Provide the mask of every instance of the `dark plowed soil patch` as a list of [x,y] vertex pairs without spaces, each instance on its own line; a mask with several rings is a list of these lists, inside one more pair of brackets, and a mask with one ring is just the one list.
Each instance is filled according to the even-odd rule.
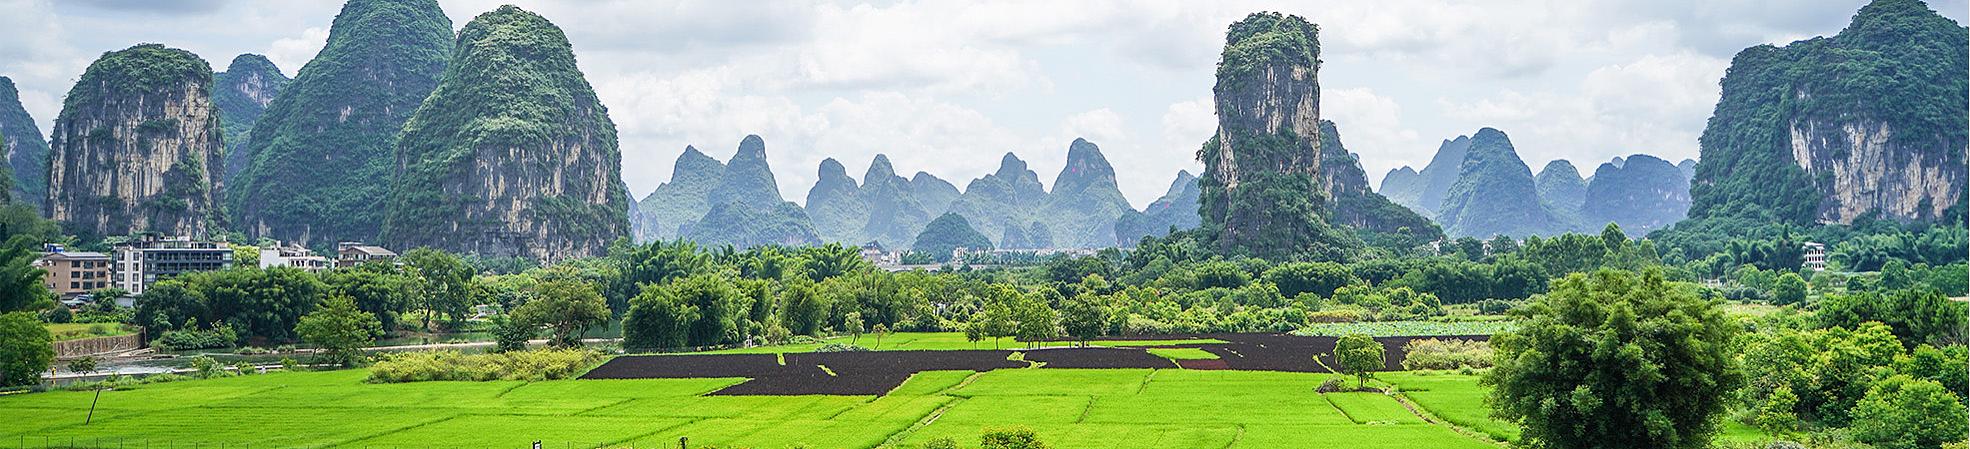
[[666,355],[617,357],[583,375],[583,379],[691,378],[732,377],[757,377],[780,371],[783,367],[779,365],[775,354],[717,354],[713,355]]
[[[774,354],[659,355],[617,357],[581,377],[587,379],[684,378],[741,377],[751,380],[711,393],[715,395],[882,395],[898,386],[916,372],[938,370],[984,371],[1029,367],[1029,362],[1007,360],[1012,350],[965,350],[943,351],[915,350],[786,354],[784,366]],[[1026,361],[1043,362],[1043,369],[1080,368],[1160,368],[1217,369],[1298,372],[1327,372],[1313,360],[1317,357],[1328,366],[1337,365],[1331,354],[1338,339],[1331,337],[1306,337],[1278,334],[1199,334],[1146,337],[1120,337],[1112,340],[1206,338],[1227,342],[1188,345],[1217,355],[1219,360],[1189,360],[1174,362],[1137,348],[1088,348],[1023,350]],[[1376,339],[1387,346],[1385,370],[1399,370],[1404,347],[1411,340],[1423,338],[1485,340],[1485,336],[1455,337],[1396,337]],[[835,374],[831,376],[819,367],[824,365]]]
[[1148,353],[1140,349],[1090,347],[1086,348],[1049,349],[1026,351],[1025,360],[1045,363],[1044,368],[1172,368],[1177,366],[1168,359]]
[[1180,360],[1176,362],[1180,367],[1185,369],[1200,370],[1223,370],[1230,369],[1228,364],[1222,360]]

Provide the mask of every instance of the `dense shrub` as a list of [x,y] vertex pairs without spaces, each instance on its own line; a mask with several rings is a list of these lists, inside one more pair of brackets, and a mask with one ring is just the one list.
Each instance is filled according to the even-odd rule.
[[1456,339],[1420,339],[1407,342],[1404,350],[1406,354],[1402,362],[1403,369],[1412,370],[1443,370],[1465,368],[1490,368],[1493,362],[1493,351],[1488,343],[1483,341]]
[[237,340],[237,336],[230,327],[223,326],[210,330],[183,329],[162,332],[151,345],[156,348],[174,351],[231,347]]
[[501,352],[485,354],[464,354],[452,351],[410,352],[387,356],[372,367],[368,381],[376,383],[388,383],[430,381],[471,381],[522,380],[531,381],[570,378],[603,361],[604,355],[593,350],[569,349]]
[[850,344],[829,343],[814,350],[814,352],[862,352],[871,351],[868,348],[856,345]]

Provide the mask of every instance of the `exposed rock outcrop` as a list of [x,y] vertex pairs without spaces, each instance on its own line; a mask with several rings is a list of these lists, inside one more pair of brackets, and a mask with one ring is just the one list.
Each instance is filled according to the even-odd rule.
[[1340,260],[1353,252],[1359,241],[1330,227],[1323,218],[1323,208],[1329,199],[1323,184],[1319,104],[1317,27],[1300,17],[1273,13],[1255,13],[1230,26],[1213,90],[1218,123],[1216,133],[1198,153],[1205,166],[1200,185],[1201,214],[1212,244],[1222,252],[1274,258],[1303,257]]
[[208,63],[190,52],[147,43],[104,55],[91,64],[68,94],[51,136],[48,213],[71,231],[91,238],[150,231],[175,235],[204,236],[221,228],[223,221],[219,205],[224,144],[217,111],[212,102],[212,72]]
[[243,54],[234,58],[226,71],[214,74],[214,101],[219,109],[227,146],[225,179],[235,179],[251,159],[246,143],[250,141],[252,129],[269,105],[290,80],[265,56],[254,54]]
[[[326,45],[268,105],[254,126],[242,154],[250,159],[236,177],[228,178],[232,209],[241,230],[251,235],[313,245],[345,240],[378,241],[397,164],[396,151],[405,123],[435,88],[455,47],[452,24],[435,0],[349,0],[332,23]],[[477,114],[481,111],[451,111],[461,115]]]
[[1970,31],[1917,0],[1875,0],[1861,9],[1838,35],[1794,42],[1781,48],[1763,44],[1737,53],[1722,82],[1722,95],[1700,140],[1701,156],[1692,186],[1692,218],[1733,217],[1756,221],[1847,223],[1869,214],[1895,220],[1962,220],[1970,176],[1965,159],[1970,150],[1970,131],[1963,126],[1970,112]]
[[604,255],[610,242],[629,234],[627,193],[623,190],[616,127],[578,67],[571,47],[560,29],[543,17],[510,5],[478,16],[460,31],[455,54],[437,88],[406,124],[398,149],[398,174],[384,228],[384,241],[401,248],[427,246],[494,257],[518,256],[547,261]]
[[0,75],[0,143],[0,153],[5,155],[7,164],[11,169],[13,184],[10,194],[12,200],[32,205],[37,209],[45,211],[47,196],[47,178],[49,147],[37,124],[21,104],[16,87],[11,79]]

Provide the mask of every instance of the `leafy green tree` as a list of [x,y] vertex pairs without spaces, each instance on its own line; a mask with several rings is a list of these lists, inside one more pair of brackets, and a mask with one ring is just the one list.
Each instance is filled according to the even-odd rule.
[[136,311],[135,318],[136,324],[157,332],[181,329],[192,326],[210,315],[205,306],[205,300],[202,294],[189,288],[182,279],[167,279],[155,283],[135,300]]
[[490,330],[495,338],[495,352],[507,352],[524,350],[528,341],[535,336],[539,328],[517,320],[511,319],[506,313],[490,317]]
[[1341,373],[1355,376],[1358,380],[1358,388],[1365,388],[1365,382],[1373,377],[1374,372],[1382,370],[1385,366],[1385,345],[1364,334],[1349,334],[1340,338],[1336,344],[1335,357]]
[[303,340],[321,349],[324,361],[349,366],[359,363],[365,358],[360,350],[372,343],[381,333],[381,324],[374,315],[360,310],[352,298],[345,296],[332,296],[313,312],[301,318],[296,330]]
[[1297,262],[1278,265],[1264,272],[1263,278],[1278,287],[1280,294],[1287,297],[1296,297],[1303,293],[1310,293],[1325,297],[1332,297],[1335,290],[1343,286],[1360,283],[1361,279],[1357,277],[1343,265],[1332,262]]
[[843,329],[852,335],[851,345],[859,342],[859,338],[865,329],[863,321],[863,315],[859,312],[849,312],[844,318],[842,324]]
[[580,346],[583,333],[593,326],[606,322],[610,316],[606,302],[598,291],[588,283],[565,280],[556,280],[539,283],[532,291],[532,299],[512,312],[512,320],[526,325],[547,327],[551,334],[549,345],[560,348],[575,348]]
[[647,286],[642,293],[632,300],[629,312],[625,315],[623,326],[625,350],[644,351],[683,348],[690,344],[689,331],[692,323],[699,319],[699,312],[688,297],[700,295],[716,295],[721,293],[718,286],[692,282],[688,279],[672,286]]
[[1016,428],[994,429],[987,429],[981,436],[981,449],[1048,449],[1048,445],[1041,441],[1033,430],[1021,427]]
[[1754,420],[1755,425],[1773,439],[1780,438],[1796,430],[1799,426],[1799,420],[1794,411],[1797,404],[1798,398],[1787,385],[1779,385],[1759,408]]
[[1090,340],[1101,336],[1108,327],[1109,310],[1088,293],[1071,298],[1064,303],[1061,312],[1061,324],[1068,335],[1076,339],[1085,347]]
[[358,308],[377,317],[386,331],[397,329],[399,314],[408,312],[413,300],[411,293],[416,289],[417,281],[387,265],[375,264],[381,268],[364,267],[330,270],[319,274],[329,294],[348,296],[356,302]]
[[1525,445],[1541,448],[1618,448],[1645,447],[1678,449],[1707,447],[1726,399],[1744,383],[1735,361],[1733,340],[1739,327],[1714,304],[1668,282],[1659,269],[1639,273],[1605,270],[1589,275],[1572,275],[1558,282],[1551,292],[1526,306],[1526,319],[1517,331],[1496,336],[1492,341],[1499,362],[1481,381],[1489,387],[1495,417],[1522,425]]
[[0,245],[0,313],[37,310],[53,306],[53,297],[44,283],[45,271],[32,265],[36,258],[31,237],[17,236]]
[[1805,280],[1797,274],[1789,272],[1780,276],[1774,285],[1773,302],[1780,305],[1803,304],[1807,295],[1807,286]]
[[1029,347],[1038,342],[1053,338],[1058,334],[1058,314],[1046,301],[1030,296],[1018,302],[1015,310],[1017,322],[1015,340],[1027,342]]
[[632,297],[640,295],[645,285],[664,285],[683,278],[711,272],[713,268],[712,259],[694,243],[680,240],[672,242],[655,242],[630,247],[609,257],[620,267],[619,273],[608,279],[605,294],[614,310],[627,310]]
[[33,314],[25,312],[0,313],[0,386],[13,386],[30,385],[39,381],[41,373],[47,371],[54,358],[51,334]]
[[326,287],[314,275],[295,268],[276,267],[269,269],[232,269],[183,275],[178,278],[184,280],[188,289],[196,292],[203,305],[201,322],[208,326],[229,325],[243,338],[257,337],[277,341],[294,341],[298,336],[294,333],[300,317],[309,313],[322,301]]
[[821,282],[846,275],[853,272],[873,269],[872,265],[861,257],[858,248],[842,245],[838,243],[829,243],[824,245],[803,247],[799,254],[802,260],[801,266],[809,279],[814,282]]
[[1896,371],[1916,378],[1934,381],[1945,386],[1959,387],[1970,386],[1970,367],[1963,362],[1970,359],[1970,349],[1962,345],[1949,345],[1940,348],[1924,344],[1919,346],[1909,354],[1896,359]]
[[786,316],[784,322],[788,324],[791,332],[796,334],[814,336],[819,335],[825,327],[827,317],[828,305],[826,298],[819,294],[814,283],[805,279],[796,279],[784,285],[781,292],[781,300],[783,304],[783,312]]
[[473,274],[470,267],[459,256],[440,250],[421,246],[404,253],[399,259],[410,272],[420,280],[417,305],[425,311],[424,324],[428,330],[433,315],[443,314],[449,321],[455,322],[463,318],[470,306],[470,281]]
[[1908,347],[1923,343],[1946,344],[1964,342],[1962,325],[1970,314],[1970,308],[1961,302],[1951,300],[1935,290],[1922,287],[1892,291],[1885,294],[1871,291],[1841,295],[1830,295],[1821,301],[1816,315],[1822,327],[1843,327],[1852,328],[1869,321],[1881,322],[1891,327],[1895,335]]
[[1958,396],[1948,388],[1935,382],[1898,375],[1877,382],[1854,409],[1854,439],[1883,449],[1922,449],[1942,447],[1944,443],[1965,441],[1966,433],[1966,412]]

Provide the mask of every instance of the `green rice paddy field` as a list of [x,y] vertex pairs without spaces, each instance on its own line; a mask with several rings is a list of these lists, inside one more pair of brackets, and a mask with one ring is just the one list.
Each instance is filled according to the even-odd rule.
[[[546,448],[676,447],[679,437],[690,437],[691,448],[706,445],[779,449],[802,443],[814,448],[910,447],[937,437],[952,437],[969,446],[983,429],[1016,425],[1030,427],[1057,448],[1494,448],[1488,437],[1428,423],[1390,396],[1374,393],[1315,393],[1312,388],[1329,375],[1233,371],[1018,369],[983,373],[939,371],[920,373],[886,396],[701,396],[743,379],[570,380],[538,382],[436,382],[401,384],[364,384],[365,371],[279,373],[149,385],[104,393],[92,424],[82,425],[92,393],[61,391],[0,396],[0,447],[171,447],[522,448],[539,439]],[[1467,376],[1417,376],[1436,388],[1476,392],[1474,380]],[[1481,408],[1453,411],[1483,423]]]
[[[921,372],[884,396],[706,396],[745,378],[467,382],[366,384],[366,370],[278,373],[154,384],[103,393],[92,424],[83,425],[93,393],[60,391],[0,396],[0,449],[53,447],[242,449],[263,448],[525,448],[540,440],[544,449],[615,448],[675,448],[687,436],[690,448],[911,448],[935,438],[952,437],[963,447],[974,447],[985,428],[1030,427],[1054,448],[1209,449],[1236,448],[1496,448],[1519,433],[1513,425],[1490,419],[1476,376],[1439,372],[1380,372],[1377,384],[1398,386],[1402,398],[1376,393],[1316,393],[1314,388],[1333,374],[1171,369],[1036,369]],[[972,349],[974,344],[948,334],[899,334],[884,338],[881,349]],[[1167,348],[1156,351],[1172,359],[1197,358],[1203,351]],[[1758,438],[1756,432],[1729,424],[1724,438]],[[751,348],[757,352],[799,352],[805,347]]]

